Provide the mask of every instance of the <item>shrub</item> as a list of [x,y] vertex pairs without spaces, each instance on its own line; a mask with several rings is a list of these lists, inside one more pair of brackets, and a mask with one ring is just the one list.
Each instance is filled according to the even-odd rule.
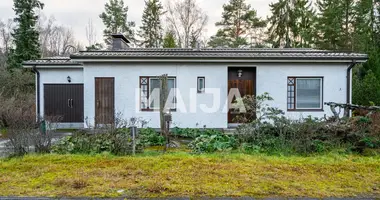
[[161,146],[165,145],[165,138],[154,130],[155,129],[150,128],[146,128],[144,129],[140,129],[139,131],[139,135],[140,143],[144,146]]
[[[7,129],[3,133],[3,137],[9,140],[6,145],[7,145],[9,152],[12,156],[21,156],[30,152],[33,146],[37,153],[46,153],[50,152],[52,138],[52,134],[54,133],[55,129],[54,125],[59,121],[60,117],[50,117],[46,118],[46,129],[38,129],[42,125],[36,121],[34,95],[30,94],[24,94],[15,92],[13,97],[0,96],[0,130],[2,126]],[[45,121],[42,118],[41,121]]]
[[201,136],[203,134],[203,130],[202,129],[192,128],[180,128],[176,127],[172,130],[172,134],[175,136],[177,136],[187,138],[191,138],[195,139],[197,137]]
[[193,153],[210,153],[218,151],[229,151],[236,148],[236,139],[232,136],[230,136],[226,135],[219,131],[213,130],[207,130],[203,132],[203,134],[195,138],[195,140],[190,143],[189,146],[192,149]]
[[314,119],[310,117],[297,121],[290,120],[281,115],[276,115],[271,117],[271,122],[268,122],[256,120],[248,124],[245,124],[237,128],[236,136],[244,151],[251,152],[258,152],[288,154],[294,153],[299,154],[322,153],[343,147],[348,151],[362,152],[366,148],[378,148],[376,145],[380,135],[374,136],[369,139],[370,134],[371,120],[364,117],[357,117],[337,122],[321,119]]
[[[118,129],[114,132],[98,133],[90,133],[83,131],[76,132],[73,136],[69,136],[61,139],[53,146],[53,152],[60,154],[99,154],[104,152],[108,152],[117,155],[128,155],[132,154],[132,139],[128,129]],[[141,152],[143,150],[142,146],[138,140],[136,142],[136,148],[137,152]]]

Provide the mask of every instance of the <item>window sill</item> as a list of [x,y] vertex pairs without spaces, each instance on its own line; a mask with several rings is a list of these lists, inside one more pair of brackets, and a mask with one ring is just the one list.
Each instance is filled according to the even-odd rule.
[[[140,109],[141,112],[160,112],[160,110],[154,109]],[[178,110],[174,109],[170,109],[170,112],[175,112]]]
[[297,109],[289,110],[289,109],[286,111],[291,112],[324,112],[324,110],[322,109]]

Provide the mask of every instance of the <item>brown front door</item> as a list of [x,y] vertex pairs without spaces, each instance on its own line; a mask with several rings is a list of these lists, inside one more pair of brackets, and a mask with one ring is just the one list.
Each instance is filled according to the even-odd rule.
[[114,78],[95,78],[95,121],[96,125],[102,125],[113,124],[114,122],[114,93],[115,95],[114,86]]
[[[255,88],[256,82],[256,68],[229,68],[228,85],[228,90],[230,93],[231,89],[238,89],[241,96],[242,97],[246,96],[247,95],[256,95],[256,86]],[[239,115],[235,113],[230,108],[228,115],[228,123],[239,123],[241,122],[235,120],[236,116],[238,116]],[[241,69],[242,71],[242,75],[243,76],[239,77],[237,71]],[[237,99],[234,97],[233,102]]]

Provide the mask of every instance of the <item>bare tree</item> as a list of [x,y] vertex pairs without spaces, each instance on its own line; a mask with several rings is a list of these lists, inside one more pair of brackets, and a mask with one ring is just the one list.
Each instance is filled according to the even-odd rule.
[[97,35],[96,30],[93,23],[92,19],[89,19],[88,23],[86,27],[86,35],[88,43],[88,46],[91,46],[96,44],[97,39]]
[[8,19],[6,23],[0,21],[0,48],[4,50],[2,51],[6,53],[10,50],[12,42],[12,36],[11,34],[13,27],[14,24],[12,19]]
[[192,42],[199,39],[202,35],[203,31],[204,31],[208,21],[208,17],[206,13],[197,5],[197,0],[174,0],[172,1],[168,1],[166,18],[168,23],[168,28],[174,31],[177,37],[178,41],[178,46],[186,48],[190,47]]
[[54,15],[48,19],[42,15],[39,22],[38,27],[39,27],[40,37],[41,49],[43,57],[63,56],[67,56],[70,52],[66,51],[68,46],[76,45],[76,41],[72,29],[67,27],[55,24],[55,20]]
[[14,24],[12,19],[10,19],[6,21],[8,22],[3,23],[5,22],[0,21],[0,67],[5,67],[7,58],[12,47],[12,36],[11,34],[13,27]]

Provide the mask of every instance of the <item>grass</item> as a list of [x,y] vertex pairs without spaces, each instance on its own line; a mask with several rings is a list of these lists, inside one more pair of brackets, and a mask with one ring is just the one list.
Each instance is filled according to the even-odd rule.
[[258,155],[230,154],[193,155],[183,152],[172,152],[164,155],[151,151],[135,157],[116,157],[104,154],[95,156],[81,155],[31,155],[20,158],[6,159],[0,160],[0,195],[6,196],[74,197],[90,196],[95,197],[187,197],[220,197],[224,196],[237,197],[243,196],[262,197],[356,197],[375,197],[380,195],[380,157],[364,157],[352,155],[333,155],[306,157],[287,157]]

